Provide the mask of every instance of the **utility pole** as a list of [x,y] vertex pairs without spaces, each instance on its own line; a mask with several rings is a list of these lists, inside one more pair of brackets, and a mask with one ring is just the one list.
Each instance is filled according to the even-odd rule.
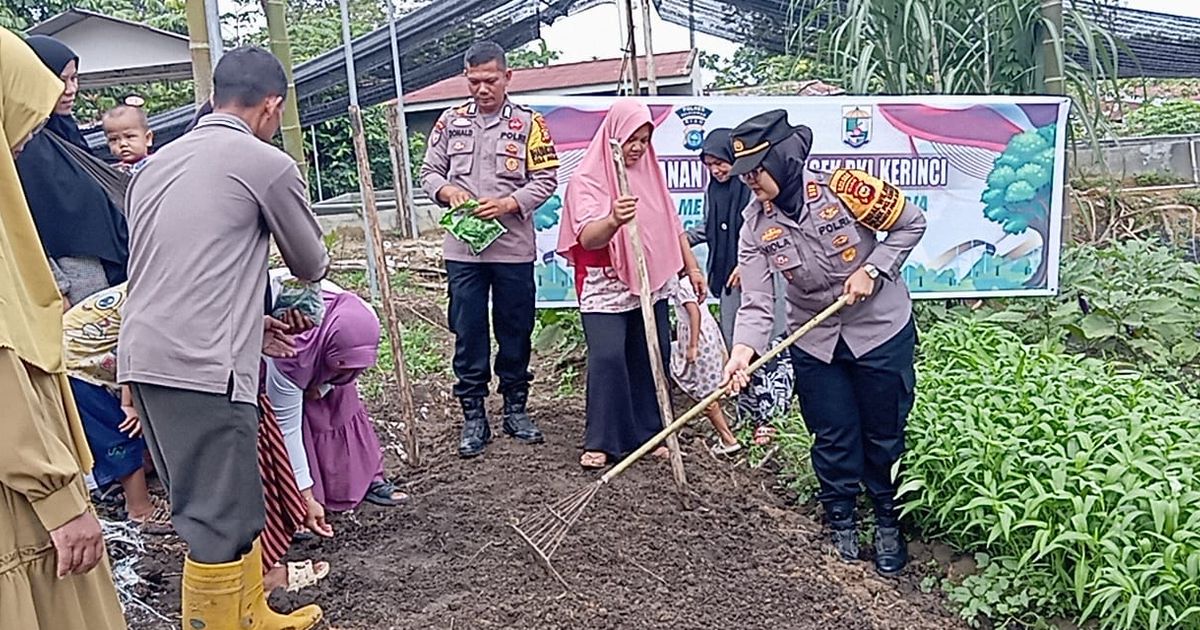
[[652,39],[651,16],[651,0],[639,0],[642,10],[643,31],[645,47],[646,67],[647,74],[648,94],[654,96],[658,95],[656,68]]

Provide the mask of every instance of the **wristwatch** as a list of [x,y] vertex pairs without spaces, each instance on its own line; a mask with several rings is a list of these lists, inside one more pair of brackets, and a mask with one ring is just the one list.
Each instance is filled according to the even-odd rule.
[[880,271],[878,269],[874,264],[869,263],[862,266],[862,268],[872,280],[878,279],[880,275]]

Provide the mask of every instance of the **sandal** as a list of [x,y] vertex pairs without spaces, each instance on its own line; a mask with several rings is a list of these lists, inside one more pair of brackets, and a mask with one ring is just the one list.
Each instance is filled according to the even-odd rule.
[[389,480],[373,481],[369,486],[367,493],[364,498],[367,502],[384,507],[395,507],[408,500],[409,496],[401,491]]
[[316,585],[321,580],[328,576],[331,568],[329,562],[319,561],[314,563],[311,559],[300,562],[287,562],[287,579],[286,592],[297,592],[305,588]]
[[585,469],[593,470],[606,468],[607,464],[607,454],[600,452],[587,451],[583,453],[580,459],[580,466]]
[[151,496],[151,503],[155,506],[150,515],[140,520],[130,517],[129,520],[136,525],[143,534],[157,536],[168,535],[174,532],[171,520],[171,510],[169,504],[166,500],[156,496]]
[[757,428],[755,431],[754,443],[759,446],[765,446],[770,444],[773,440],[777,432],[775,428],[765,425]]
[[741,450],[742,447],[740,443],[735,441],[733,444],[727,444],[719,439],[714,445],[710,447],[710,453],[716,456],[724,456],[733,454]]

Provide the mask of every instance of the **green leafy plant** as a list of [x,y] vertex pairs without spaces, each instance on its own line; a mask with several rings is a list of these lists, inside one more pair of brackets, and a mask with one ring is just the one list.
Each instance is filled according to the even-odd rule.
[[1152,103],[1143,105],[1128,115],[1124,120],[1126,135],[1152,136],[1159,135],[1179,135],[1200,133],[1200,102],[1187,99],[1179,99],[1156,103]]
[[1192,188],[1180,192],[1178,196],[1180,202],[1200,209],[1200,188]]
[[1180,184],[1188,180],[1172,173],[1163,171],[1153,171],[1151,172],[1141,173],[1134,176],[1134,182],[1139,186],[1151,187],[1154,186],[1164,186]]
[[1032,345],[1002,327],[965,318],[938,323],[923,331],[918,400],[908,426],[909,448],[902,462],[904,511],[926,534],[965,550],[987,553],[997,567],[983,572],[988,583],[966,582],[955,596],[967,616],[987,615],[1000,624],[1022,624],[1041,614],[1067,613],[1081,623],[1095,621],[1101,628],[1146,629],[1193,627],[1200,623],[1200,491],[1195,490],[1195,476],[1200,467],[1200,405],[1169,383],[1095,358],[1064,354],[1051,341]]
[[1019,335],[1027,344],[1050,340],[1067,350],[1141,366],[1194,392],[1200,391],[1196,377],[1200,372],[1200,266],[1186,261],[1172,249],[1141,241],[1124,241],[1110,247],[1076,246],[1067,250],[1062,260],[1061,291],[1057,298],[990,300],[976,311],[942,302],[919,302],[916,307],[918,322],[927,325],[964,316],[1002,325]]

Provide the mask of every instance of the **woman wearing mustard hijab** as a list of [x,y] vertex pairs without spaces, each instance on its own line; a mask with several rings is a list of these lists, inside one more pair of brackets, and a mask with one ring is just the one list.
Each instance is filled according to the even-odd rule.
[[62,304],[27,206],[13,158],[54,109],[64,86],[16,35],[0,27],[0,181],[0,399],[6,407],[0,426],[0,441],[7,449],[0,461],[0,628],[30,630],[90,629],[107,630],[126,628],[111,576],[99,524],[90,506],[82,472],[93,465],[66,378],[62,350]]

